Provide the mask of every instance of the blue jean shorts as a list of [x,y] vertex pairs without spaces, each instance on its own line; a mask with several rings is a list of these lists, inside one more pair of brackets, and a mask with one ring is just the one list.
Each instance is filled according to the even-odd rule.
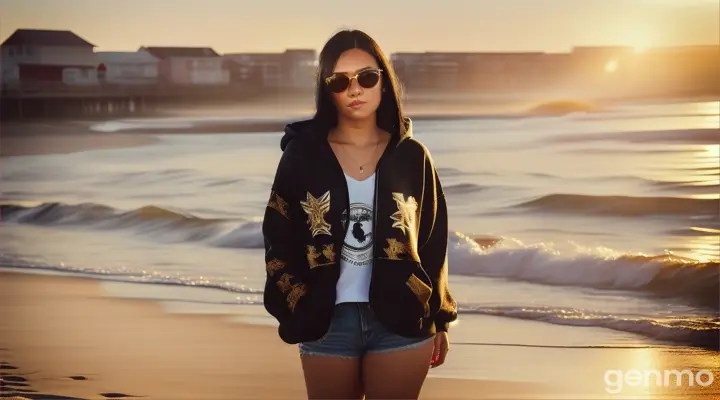
[[361,357],[365,354],[381,353],[418,347],[434,339],[434,335],[418,338],[410,338],[398,335],[387,330],[375,317],[373,312],[368,303],[356,303],[350,302],[336,305],[334,314],[327,333],[322,338],[315,341],[299,343],[300,355],[322,355],[349,358]]

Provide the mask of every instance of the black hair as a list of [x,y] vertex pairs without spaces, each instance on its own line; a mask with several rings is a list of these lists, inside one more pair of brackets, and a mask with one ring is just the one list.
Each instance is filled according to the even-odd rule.
[[406,127],[401,102],[401,92],[400,83],[390,61],[385,55],[376,41],[363,31],[357,30],[342,30],[331,37],[320,52],[318,67],[316,75],[316,111],[314,119],[320,125],[321,129],[328,130],[336,126],[338,121],[338,111],[324,80],[333,74],[336,64],[342,53],[351,49],[361,49],[375,58],[379,68],[383,70],[381,75],[383,91],[381,93],[381,100],[376,113],[376,125],[396,137],[404,135]]

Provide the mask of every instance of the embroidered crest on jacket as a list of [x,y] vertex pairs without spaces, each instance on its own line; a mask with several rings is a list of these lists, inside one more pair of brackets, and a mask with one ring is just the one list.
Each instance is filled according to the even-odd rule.
[[320,257],[320,256],[315,247],[311,245],[307,245],[307,252],[306,256],[309,266],[311,269],[319,266],[319,264],[316,259]]
[[411,274],[406,283],[406,284],[415,295],[420,303],[424,309],[425,316],[428,316],[430,312],[429,303],[430,298],[432,293],[432,289],[414,274]]
[[334,244],[330,243],[332,244],[325,245],[322,252],[328,263],[334,263],[335,261],[335,257]]
[[[321,253],[319,253],[317,247],[311,245],[307,245],[306,248],[307,249],[306,256],[309,266],[312,269],[318,267],[329,265],[335,263],[335,259],[334,244],[329,244],[323,246]],[[321,255],[324,257],[326,262],[322,263],[317,261]]]
[[286,263],[283,261],[276,258],[267,262],[266,267],[267,272],[270,277],[274,276],[276,272],[284,267],[285,267]]
[[315,198],[311,193],[307,192],[307,200],[300,202],[303,209],[308,216],[308,224],[313,237],[323,234],[330,235],[331,225],[325,221],[325,215],[330,209],[330,193],[329,191],[318,198]]
[[391,239],[386,239],[389,246],[383,249],[386,254],[388,259],[396,260],[400,260],[399,254],[407,254],[407,247],[404,243],[400,242],[394,238],[389,238]]
[[395,192],[391,194],[397,205],[398,210],[389,217],[393,220],[392,227],[400,229],[404,234],[409,235],[415,232],[416,228],[417,212],[418,206],[417,202],[413,196],[408,196],[407,200],[404,199],[404,194]]
[[307,289],[304,283],[299,283],[301,284],[294,285],[291,290],[288,294],[286,300],[287,298],[288,307],[291,312],[293,312],[298,301],[301,297],[307,293]]
[[292,277],[292,276],[286,273],[284,273],[276,283],[279,289],[284,293],[291,289],[292,287],[291,281]]
[[289,218],[288,211],[288,203],[274,191],[271,191],[270,199],[269,200],[267,206],[275,210],[287,219]]

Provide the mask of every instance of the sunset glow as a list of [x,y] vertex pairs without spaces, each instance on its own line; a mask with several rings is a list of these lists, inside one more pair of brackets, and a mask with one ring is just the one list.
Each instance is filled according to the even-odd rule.
[[[345,27],[365,29],[380,41],[386,51],[568,51],[575,46],[631,46],[640,53],[644,48],[718,43],[720,3],[716,1],[543,0],[471,1],[448,0],[440,7],[428,0],[418,0],[410,6],[398,1],[367,0],[350,11],[344,7],[327,7],[319,0],[300,2],[272,1],[254,4],[229,0],[212,0],[212,7],[202,0],[153,1],[127,0],[120,2],[97,0],[89,3],[85,0],[25,0],[3,2],[3,20],[0,26],[0,37],[5,38],[18,28],[69,29],[93,41],[98,51],[134,50],[141,46],[210,46],[220,52],[278,51],[287,48],[317,48],[335,31]],[[394,18],[392,24],[387,23],[388,18]]]
[[618,61],[616,60],[611,60],[606,63],[604,68],[606,72],[611,73],[615,72],[617,70],[618,66]]

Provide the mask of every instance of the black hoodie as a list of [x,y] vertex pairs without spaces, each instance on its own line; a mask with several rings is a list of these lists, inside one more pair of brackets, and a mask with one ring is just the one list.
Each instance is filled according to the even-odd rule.
[[[262,227],[265,242],[266,280],[264,292],[264,307],[279,321],[279,334],[282,340],[291,344],[321,339],[327,332],[335,309],[336,287],[340,272],[339,260],[349,222],[349,195],[344,173],[327,140],[327,131],[318,127],[312,119],[288,124],[281,142],[282,155],[275,176]],[[412,122],[406,118],[405,134],[393,135],[376,168],[373,225],[373,262],[369,298],[374,314],[389,330],[406,337],[421,337],[448,330],[448,325],[457,318],[456,304],[448,289],[447,241],[448,237],[447,206],[435,166],[426,147],[412,137]]]

